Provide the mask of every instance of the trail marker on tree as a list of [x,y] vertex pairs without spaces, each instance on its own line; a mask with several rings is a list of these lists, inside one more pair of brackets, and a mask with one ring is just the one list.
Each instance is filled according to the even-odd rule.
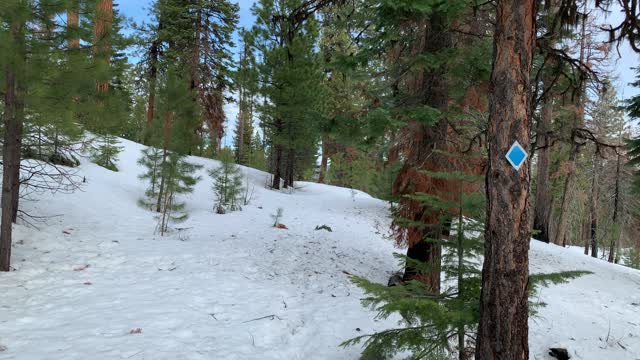
[[520,145],[518,141],[515,141],[507,153],[506,158],[509,162],[514,168],[515,170],[519,170],[522,165],[528,156],[528,155],[524,148]]

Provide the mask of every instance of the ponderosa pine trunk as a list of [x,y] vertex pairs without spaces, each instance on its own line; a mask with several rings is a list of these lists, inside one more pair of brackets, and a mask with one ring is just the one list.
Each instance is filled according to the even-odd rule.
[[[533,229],[537,232],[532,237],[538,240],[549,244],[551,238],[550,227],[552,204],[552,200],[550,185],[550,173],[549,169],[550,165],[551,141],[548,135],[551,130],[554,112],[553,114],[554,99],[553,86],[555,82],[553,74],[555,68],[551,69],[545,69],[543,76],[543,88],[544,94],[542,100],[542,109],[540,118],[537,124],[536,134],[537,160],[536,188]],[[549,46],[553,48],[557,42],[561,28],[558,13],[559,8],[557,0],[545,0],[546,20],[546,24],[549,34]],[[551,59],[550,63],[551,67],[557,66],[555,60]],[[552,58],[548,54],[547,58]]]
[[549,183],[550,147],[550,142],[547,133],[550,130],[553,116],[553,100],[550,93],[543,98],[542,111],[540,119],[537,126],[536,143],[538,155],[537,161],[536,190],[533,227],[536,232],[533,236],[535,239],[546,243],[550,243],[550,221],[552,198]]
[[530,77],[536,38],[536,0],[498,0],[497,5],[493,52],[493,67],[490,81],[488,138],[489,158],[486,180],[487,202],[487,213],[485,237],[485,252],[483,268],[479,323],[476,346],[476,360],[524,360],[529,358],[528,339],[528,252],[531,235],[529,217],[530,167],[524,163],[519,170],[515,170],[504,157],[515,140],[528,149],[529,143],[531,90]]
[[280,189],[280,185],[282,177],[282,172],[281,174],[282,166],[283,148],[281,144],[276,144],[273,146],[273,150],[271,163],[273,176],[272,181],[272,188],[278,190]]
[[0,271],[10,271],[11,246],[12,242],[12,226],[14,222],[14,215],[17,211],[20,181],[20,168],[22,131],[24,116],[24,90],[21,78],[24,62],[24,36],[23,31],[24,25],[22,21],[16,19],[11,26],[11,36],[13,44],[13,61],[8,63],[5,70],[4,103],[4,136],[2,165],[3,169],[2,182],[2,196],[0,202],[2,213],[0,220]]
[[68,49],[79,49],[80,45],[79,26],[79,0],[70,0],[69,5],[67,11],[67,26],[69,34],[68,45]]
[[[565,245],[566,243],[566,232],[568,224],[569,210],[571,199],[570,195],[573,183],[576,166],[576,161],[577,155],[580,149],[574,137],[574,133],[575,129],[581,127],[584,122],[584,112],[585,92],[586,88],[583,83],[576,100],[577,106],[576,114],[574,116],[573,125],[570,137],[571,145],[568,165],[569,169],[566,175],[558,224],[555,240],[555,243]],[[584,64],[585,54],[586,26],[586,15],[582,19],[582,24],[579,61]],[[585,0],[582,11],[586,14],[587,4]]]
[[[403,281],[418,280],[424,283],[435,293],[440,293],[441,271],[441,241],[443,232],[448,234],[448,230],[439,225],[441,221],[440,211],[420,204],[415,204],[416,200],[406,199],[400,206],[400,214],[407,219],[425,224],[421,229],[416,228],[408,229],[407,234],[408,240],[407,259],[403,277]],[[409,123],[411,133],[415,136],[402,169],[395,182],[394,187],[401,188],[400,194],[412,194],[423,190],[421,186],[431,181],[439,182],[435,179],[424,179],[425,175],[420,173],[420,170],[443,171],[449,158],[432,150],[446,148],[447,120],[441,119],[435,124]],[[445,64],[434,68],[418,70],[409,79],[409,92],[413,94],[418,103],[446,112],[450,98]],[[437,54],[452,48],[453,44],[448,22],[441,13],[435,12],[427,18],[418,22],[419,29],[413,43],[412,55]],[[431,270],[426,273],[421,273],[411,264],[415,260],[429,265]],[[421,179],[413,178],[415,175]]]
[[[113,17],[113,0],[98,0],[96,11],[95,25],[94,28],[94,49],[96,58],[101,59],[98,61],[104,61],[107,65],[110,63],[111,49],[111,44],[110,40],[111,36]],[[98,93],[108,92],[110,86],[108,79],[98,79],[96,82],[96,89]]]

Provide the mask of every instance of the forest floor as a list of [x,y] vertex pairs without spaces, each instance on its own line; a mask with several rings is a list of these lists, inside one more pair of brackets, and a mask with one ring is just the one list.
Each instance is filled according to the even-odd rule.
[[[13,258],[14,272],[0,274],[0,359],[357,359],[361,349],[338,347],[346,339],[396,326],[398,319],[374,320],[375,313],[360,306],[361,291],[349,281],[348,272],[384,283],[399,266],[392,254],[396,250],[386,235],[390,219],[387,204],[358,191],[304,182],[292,193],[265,189],[266,173],[243,168],[255,190],[252,201],[241,211],[218,216],[212,210],[214,199],[206,169],[217,165],[215,161],[192,157],[193,161],[206,166],[194,193],[184,198],[191,217],[169,236],[154,234],[157,222],[152,213],[137,204],[146,187],[137,177],[143,171],[136,162],[143,146],[123,140],[125,148],[119,159],[119,172],[110,172],[83,159],[77,175],[86,180],[80,192],[37,195],[40,201],[23,201],[25,211],[48,218],[36,223],[37,229],[23,223],[15,227]],[[532,242],[531,269],[533,273],[585,269],[594,272],[565,284],[542,287],[536,300],[547,303],[530,322],[531,359],[549,359],[547,348],[557,346],[567,347],[574,359],[640,359],[640,272],[594,259],[568,249]],[[284,209],[283,222],[289,229],[275,229],[271,215],[280,207]],[[328,225],[333,231],[314,230],[320,225]]]

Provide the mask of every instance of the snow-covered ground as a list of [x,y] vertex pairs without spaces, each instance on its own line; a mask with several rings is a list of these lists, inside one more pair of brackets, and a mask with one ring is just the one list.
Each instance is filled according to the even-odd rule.
[[[13,262],[16,271],[0,274],[0,359],[357,359],[360,349],[337,347],[343,340],[395,326],[397,319],[374,321],[374,314],[360,305],[361,291],[349,282],[347,272],[385,283],[397,266],[393,244],[384,237],[389,221],[386,204],[358,191],[304,182],[293,194],[264,189],[266,174],[246,168],[255,191],[253,201],[240,212],[218,215],[212,213],[213,197],[205,170],[217,162],[193,157],[193,161],[206,165],[194,193],[185,198],[191,218],[170,236],[153,235],[156,224],[153,214],[136,205],[146,186],[136,178],[141,171],[136,162],[142,146],[124,140],[125,150],[120,156],[119,173],[111,172],[84,160],[78,173],[87,179],[82,191],[71,194],[44,195],[38,202],[23,202],[29,213],[50,217],[36,229],[21,225],[15,227]],[[553,246],[533,242],[531,253],[531,272],[553,272],[567,270],[589,270],[595,272],[566,284],[540,289],[540,300],[549,304],[530,323],[531,359],[550,359],[546,349],[558,345],[568,348],[575,359],[640,359],[640,273]],[[279,206],[284,209],[283,222],[289,230],[272,228],[271,216]],[[328,225],[334,231],[314,230],[317,225]]]

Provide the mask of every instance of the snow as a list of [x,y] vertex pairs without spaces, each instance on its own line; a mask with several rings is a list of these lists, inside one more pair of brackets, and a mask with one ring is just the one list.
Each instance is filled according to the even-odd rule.
[[[338,347],[343,340],[395,326],[398,318],[374,321],[375,314],[359,305],[362,292],[350,282],[346,272],[384,283],[397,268],[393,243],[386,236],[390,219],[386,204],[363,193],[325,185],[302,182],[292,194],[265,189],[266,173],[244,168],[256,190],[252,202],[241,211],[222,215],[213,214],[213,196],[206,170],[218,164],[214,161],[195,157],[190,160],[205,165],[195,192],[185,198],[191,217],[169,236],[154,234],[156,222],[152,213],[136,205],[146,186],[137,177],[142,171],[136,163],[143,146],[123,140],[124,149],[119,162],[120,171],[115,173],[83,160],[77,174],[87,179],[80,192],[39,195],[39,200],[22,203],[30,214],[49,217],[37,229],[21,224],[15,226],[13,257],[14,272],[0,274],[0,359],[357,359],[361,349]],[[540,300],[548,303],[530,323],[531,359],[550,359],[545,350],[556,345],[566,346],[576,359],[638,359],[640,355],[640,272],[548,245],[532,242],[531,272],[553,272],[565,270],[591,270],[595,274],[540,290]],[[289,230],[273,229],[271,216],[279,206],[285,210],[282,222]],[[334,231],[314,230],[316,226],[326,224]]]

